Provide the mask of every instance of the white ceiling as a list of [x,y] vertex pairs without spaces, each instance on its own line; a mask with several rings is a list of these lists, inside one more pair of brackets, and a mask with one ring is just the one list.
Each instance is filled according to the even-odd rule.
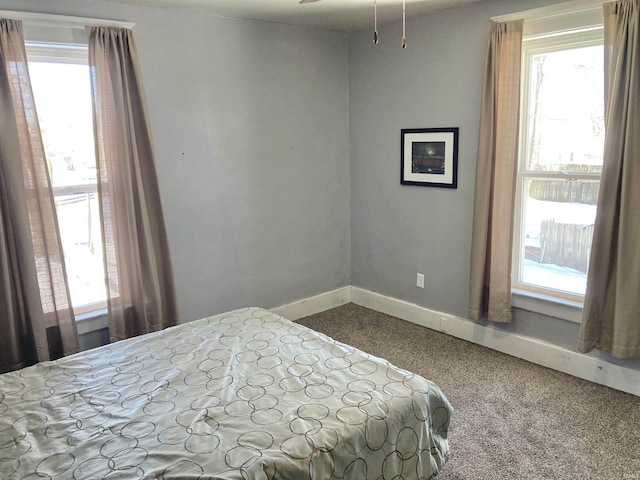
[[[314,3],[299,4],[299,0],[110,0],[116,2],[179,9],[219,16],[250,19],[308,26],[341,31],[355,31],[373,26],[374,0],[321,0]],[[406,0],[406,15],[408,19],[433,13],[442,10],[478,2],[482,0]],[[402,17],[402,0],[377,0],[378,25],[400,21]]]

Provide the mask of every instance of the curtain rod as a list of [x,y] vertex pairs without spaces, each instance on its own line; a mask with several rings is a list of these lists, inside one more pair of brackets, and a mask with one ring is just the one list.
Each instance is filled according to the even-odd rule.
[[558,16],[566,14],[597,9],[602,8],[603,3],[608,3],[615,0],[572,0],[574,1],[565,2],[544,7],[491,17],[491,21],[502,22],[523,19],[525,20],[545,18]]
[[21,20],[25,23],[30,25],[45,26],[67,27],[92,26],[107,26],[131,29],[135,26],[135,23],[113,20],[91,18],[38,13],[4,10],[0,10],[0,18],[5,18],[17,20]]

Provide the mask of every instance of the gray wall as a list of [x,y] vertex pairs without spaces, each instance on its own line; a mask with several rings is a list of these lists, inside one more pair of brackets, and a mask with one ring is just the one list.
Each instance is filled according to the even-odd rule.
[[244,306],[274,307],[350,284],[350,241],[348,119],[348,67],[347,34],[267,23],[206,16],[156,8],[138,7],[99,0],[0,0],[0,8],[112,19],[135,22],[134,34],[140,59],[156,150],[156,161],[182,322]]
[[[352,284],[387,295],[465,318],[467,314],[470,248],[481,89],[491,16],[513,10],[532,8],[546,2],[533,1],[488,1],[409,21],[407,25],[408,48],[400,49],[401,25],[395,24],[380,29],[380,44],[371,43],[371,31],[356,32],[349,37],[351,187],[352,233]],[[400,132],[402,128],[459,127],[458,189],[400,185]],[[416,287],[416,272],[425,274],[425,290]]]
[[[401,25],[395,24],[380,29],[380,44],[372,45],[370,29],[349,35],[351,193],[352,285],[467,319],[469,273],[475,174],[482,82],[491,17],[561,2],[550,0],[493,0],[409,21],[407,25],[408,47],[400,49]],[[457,190],[400,185],[400,131],[404,128],[426,128],[431,127],[460,127],[458,186]],[[508,331],[536,338],[573,350],[577,347],[579,324],[516,309],[513,323],[503,328]],[[425,290],[416,287],[416,272],[425,274]],[[625,362],[630,366],[640,367],[640,362]]]

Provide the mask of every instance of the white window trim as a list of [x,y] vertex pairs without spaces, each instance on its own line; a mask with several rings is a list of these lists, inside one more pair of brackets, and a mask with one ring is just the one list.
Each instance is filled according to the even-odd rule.
[[[133,29],[135,23],[117,20],[47,14],[6,10],[0,10],[0,17],[22,21],[25,28],[25,42],[28,46],[30,61],[44,61],[54,59],[62,63],[88,64],[88,47],[86,43],[86,27],[95,26],[106,26]],[[108,312],[105,301],[97,304],[86,305],[75,310],[76,323],[79,335],[103,329],[108,327]],[[60,187],[54,189],[54,194],[73,193],[80,188],[87,189],[82,186],[75,186],[70,188]],[[49,38],[51,32],[56,39]],[[91,189],[95,190],[96,186],[92,184]],[[59,37],[64,38],[61,42]]]
[[[70,64],[88,65],[88,44],[73,44],[53,42],[38,42],[25,39],[25,44],[28,62],[52,62]],[[86,333],[107,327],[107,300],[78,306],[73,308],[79,333]],[[78,185],[52,187],[53,198],[63,195],[86,194],[98,194],[98,184],[76,184]]]
[[54,60],[58,63],[88,65],[88,46],[84,44],[55,43],[25,40],[25,44],[27,52],[28,61],[43,62],[50,62]]
[[53,27],[60,28],[83,28],[86,26],[108,26],[131,29],[135,26],[135,23],[116,20],[100,19],[84,17],[68,16],[49,14],[4,10],[0,10],[0,17],[5,18],[24,21],[23,23],[35,26]]
[[533,312],[579,324],[581,323],[583,307],[583,303],[544,294],[512,287],[511,302],[512,307],[519,309]]
[[595,10],[602,10],[602,6],[606,3],[610,3],[616,0],[574,0],[548,6],[490,17],[492,21],[501,22],[511,21],[521,19],[526,21],[541,20],[568,15],[574,15],[583,12]]
[[81,313],[75,314],[76,326],[79,335],[81,335],[108,328],[108,308],[102,308],[100,309],[85,313]]
[[[523,55],[553,50],[552,44],[557,45],[557,36],[569,34],[571,39],[566,45],[576,47],[602,44],[603,30],[603,4],[609,2],[601,0],[577,0],[555,5],[493,17],[491,21],[508,21],[524,19],[523,47]],[[517,281],[513,281],[511,301],[514,308],[530,311],[576,323],[581,323],[582,312],[584,297],[560,292],[555,296],[552,289],[529,289]],[[522,194],[523,174],[518,166],[514,220],[514,233],[512,258],[514,259],[513,272],[514,276],[518,275],[520,270],[519,247],[522,228]],[[523,97],[521,107],[521,121],[520,130],[522,136],[525,132],[524,121],[528,107]],[[600,175],[571,173],[566,178],[586,179],[600,178]],[[522,79],[526,78],[528,63],[523,56],[522,69]],[[545,176],[545,172],[538,172],[535,176]],[[520,142],[520,150],[524,149],[523,142]],[[519,152],[519,163],[523,152]],[[524,178],[530,175],[526,172]]]
[[124,21],[59,15],[5,10],[0,10],[0,17],[23,21],[25,40],[33,42],[54,43],[67,45],[80,44],[86,47],[88,36],[87,27],[96,26],[106,26],[133,29],[134,23]]
[[[521,256],[523,223],[523,187],[528,178],[537,178],[546,177],[556,179],[589,180],[597,180],[601,179],[601,174],[572,172],[566,174],[551,172],[541,172],[525,170],[521,164],[526,152],[526,144],[523,140],[527,135],[527,123],[529,104],[523,94],[521,100],[519,155],[516,183],[516,193],[514,205],[514,235],[512,249],[512,258],[513,290],[520,292],[530,292],[529,297],[536,299],[536,303],[545,302],[555,302],[561,305],[572,304],[582,304],[585,296],[522,283],[518,278],[523,269]],[[530,77],[530,57],[537,54],[559,50],[557,35],[546,35],[523,38],[522,89],[526,88],[524,80]],[[561,35],[567,35],[566,42],[562,42],[562,49],[603,45],[603,29],[602,24],[595,28],[581,29],[571,32],[564,31]]]

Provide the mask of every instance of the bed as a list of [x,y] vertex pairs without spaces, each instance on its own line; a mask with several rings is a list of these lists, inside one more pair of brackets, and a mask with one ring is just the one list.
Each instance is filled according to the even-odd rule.
[[220,479],[239,480],[284,479],[433,479],[449,457],[447,434],[452,407],[435,383],[261,308],[248,308],[210,317],[5,374],[0,375],[0,478],[5,479]]

